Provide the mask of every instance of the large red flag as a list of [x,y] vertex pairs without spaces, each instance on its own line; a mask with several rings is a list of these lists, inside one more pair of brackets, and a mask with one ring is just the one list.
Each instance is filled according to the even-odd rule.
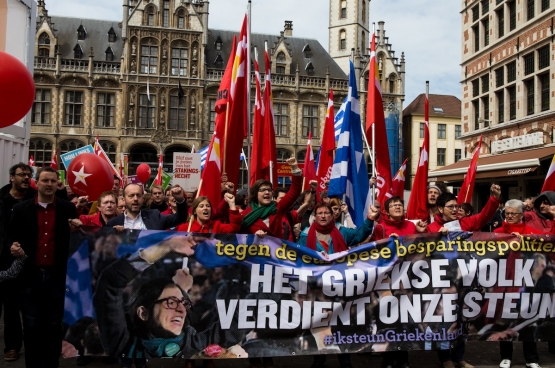
[[[368,94],[366,114],[366,135],[369,143],[372,147],[374,154],[377,182],[377,200],[383,204],[386,200],[392,196],[392,185],[390,161],[383,106],[377,61],[375,46],[375,33],[373,33],[371,43],[370,66],[368,88]],[[374,126],[375,139],[373,139],[373,130],[372,126]]]
[[161,154],[159,154],[159,162],[157,174],[154,183],[156,185],[162,185],[162,180],[163,162],[163,155]]
[[306,151],[305,162],[303,170],[303,190],[306,190],[310,189],[310,180],[317,180],[314,156],[311,143],[312,138],[312,134],[313,133],[309,132],[309,136],[308,138]]
[[271,75],[271,65],[266,43],[265,56],[265,86],[263,102],[264,106],[264,127],[263,138],[264,146],[262,152],[262,166],[264,175],[273,183],[274,188],[277,188],[278,184],[277,169],[277,157],[275,131],[274,123],[273,102]]
[[424,118],[424,137],[420,153],[419,161],[407,207],[407,219],[420,219],[424,221],[429,220],[429,214],[427,204],[427,191],[428,181],[429,159],[429,105],[428,92],[427,90],[425,95]]
[[202,179],[198,190],[199,196],[207,196],[215,207],[221,201],[221,164],[221,148],[220,143],[225,133],[225,127],[228,123],[231,106],[231,97],[230,90],[236,43],[236,38],[234,35],[232,49],[218,92],[218,98],[215,105],[216,116],[215,119],[215,131],[212,137],[207,154],[206,164],[202,172]]
[[106,162],[111,169],[112,173],[116,176],[121,179],[118,171],[114,166],[107,155],[99,142],[99,139],[98,134],[95,139],[94,148],[93,146],[94,152],[94,154],[98,155],[101,158]]
[[54,152],[50,165],[50,167],[55,168],[53,169],[58,170],[57,153],[57,148]]
[[265,145],[264,138],[264,125],[263,121],[265,113],[265,107],[261,98],[261,80],[259,71],[258,56],[256,49],[255,50],[254,65],[256,90],[255,94],[254,115],[253,124],[252,147],[250,162],[250,183],[251,187],[258,179],[269,179],[262,174],[262,153]]
[[472,158],[469,168],[457,197],[457,203],[460,205],[467,202],[471,202],[477,169],[482,140],[482,136],[481,135],[479,141]]
[[398,196],[402,198],[404,197],[405,179],[406,164],[408,159],[405,159],[405,160],[394,177],[393,180],[393,185],[392,192],[393,196]]
[[232,68],[230,91],[231,107],[229,118],[226,124],[216,126],[218,138],[220,137],[222,167],[222,174],[226,174],[229,181],[233,183],[238,187],[239,175],[241,164],[240,158],[243,145],[243,140],[245,136],[245,126],[248,116],[247,83],[250,81],[247,75],[247,65],[250,61],[247,40],[247,28],[248,18],[246,14],[245,15],[237,45],[234,61]]
[[318,183],[317,190],[318,194],[326,189],[326,181],[330,180],[333,165],[335,148],[334,115],[333,94],[333,90],[330,89],[328,104],[320,151],[317,172],[317,179]]
[[555,155],[554,155],[546,176],[546,178],[542,187],[541,192],[548,191],[555,191]]

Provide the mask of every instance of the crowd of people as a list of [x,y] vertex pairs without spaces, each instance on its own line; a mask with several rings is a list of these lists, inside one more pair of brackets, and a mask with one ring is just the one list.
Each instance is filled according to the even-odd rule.
[[[4,316],[4,361],[16,361],[24,342],[26,366],[30,368],[57,367],[60,356],[79,356],[78,365],[87,365],[95,354],[117,356],[122,367],[145,367],[148,357],[183,357],[187,368],[193,368],[195,359],[208,345],[227,342],[229,354],[236,356],[249,352],[251,366],[255,368],[273,368],[273,358],[253,355],[247,344],[239,345],[246,337],[230,336],[221,331],[213,312],[216,295],[247,295],[241,283],[222,285],[222,269],[206,269],[197,262],[185,266],[186,261],[194,252],[190,243],[174,240],[164,241],[156,246],[136,250],[130,245],[121,244],[113,234],[133,230],[169,230],[198,233],[252,234],[261,237],[270,236],[290,241],[328,255],[372,241],[421,233],[447,233],[451,231],[485,231],[518,235],[555,233],[555,192],[545,192],[535,198],[502,200],[500,186],[493,184],[486,204],[477,214],[469,203],[458,205],[456,196],[444,187],[429,185],[427,194],[429,218],[416,220],[406,219],[403,197],[392,197],[382,204],[375,202],[369,207],[367,219],[358,228],[351,220],[346,204],[339,198],[328,198],[326,191],[316,195],[316,182],[310,182],[310,190],[302,191],[302,174],[295,159],[290,158],[292,177],[290,189],[275,188],[269,180],[258,180],[248,190],[236,192],[232,183],[222,182],[222,202],[212,204],[208,198],[184,191],[178,186],[164,188],[156,184],[148,191],[136,183],[121,187],[119,178],[115,177],[112,190],[104,193],[95,201],[74,195],[59,179],[59,173],[50,167],[39,168],[36,174],[37,190],[30,187],[32,168],[21,162],[10,169],[10,183],[0,189],[0,301]],[[102,239],[91,247],[91,268],[95,293],[94,302],[97,319],[83,319],[68,328],[62,324],[70,232],[84,226],[103,228]],[[464,357],[465,343],[437,351],[442,368],[474,368]],[[403,350],[383,352],[383,368],[410,368],[409,353]],[[491,334],[490,339],[500,341],[500,368],[511,368],[513,336]],[[551,261],[541,255],[537,257],[535,280],[550,275],[547,291],[554,292],[555,270]],[[182,263],[170,276],[143,278],[145,270],[156,276],[164,274],[155,264],[168,256],[171,262]],[[524,353],[527,367],[539,368],[539,356],[534,342],[524,342]],[[350,354],[338,354],[341,368],[351,368]],[[312,368],[323,368],[326,355],[315,355]],[[135,298],[121,298],[134,286],[137,290]],[[111,322],[115,319],[128,321],[130,328]],[[205,360],[205,367],[214,368],[213,360]],[[555,344],[550,342],[550,352],[555,353]],[[515,271],[508,268],[507,279]],[[251,350],[257,340],[250,339]],[[257,331],[259,337],[267,332]],[[508,261],[516,262],[516,255]],[[123,252],[126,245],[131,251]]]

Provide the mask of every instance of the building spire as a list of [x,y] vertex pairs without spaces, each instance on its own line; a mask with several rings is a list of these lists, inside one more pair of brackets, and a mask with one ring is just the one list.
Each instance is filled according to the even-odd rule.
[[38,14],[40,18],[49,16],[48,15],[48,12],[46,8],[45,1],[43,0],[38,0],[37,4],[37,8]]

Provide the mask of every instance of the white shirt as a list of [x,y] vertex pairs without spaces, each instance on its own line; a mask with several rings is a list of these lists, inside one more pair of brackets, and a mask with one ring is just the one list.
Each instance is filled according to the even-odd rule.
[[139,212],[139,213],[135,219],[132,218],[127,215],[127,211],[125,211],[124,214],[124,229],[142,230],[146,230],[147,229],[142,219],[141,212]]

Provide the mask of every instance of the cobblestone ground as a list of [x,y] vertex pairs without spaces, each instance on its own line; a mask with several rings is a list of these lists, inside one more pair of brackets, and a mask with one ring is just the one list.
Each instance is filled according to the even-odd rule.
[[[469,342],[466,347],[465,360],[478,368],[493,368],[498,367],[499,359],[498,343],[474,342]],[[435,352],[415,351],[409,353],[410,364],[413,368],[430,367],[441,367]],[[312,363],[311,356],[303,357],[296,357],[280,357],[274,359],[275,368],[309,368]],[[381,356],[369,354],[357,354],[352,356],[352,363],[354,368],[381,367]],[[538,343],[538,350],[540,357],[540,365],[544,368],[555,368],[555,355],[549,353],[547,343]],[[184,362],[166,359],[155,359],[148,362],[148,368],[171,368],[184,367]],[[248,360],[243,359],[235,360],[219,360],[215,362],[217,368],[249,368]],[[513,362],[513,367],[525,367],[521,343],[515,343]],[[21,368],[25,367],[23,351],[19,360],[15,362],[5,362],[2,354],[0,358],[0,368]],[[106,364],[99,358],[94,358],[92,363],[85,367],[92,368],[120,367],[118,363]],[[327,360],[326,368],[338,368],[339,364],[335,355],[330,355]],[[60,367],[77,367],[75,359],[60,359]],[[3,323],[0,322],[0,346],[3,350],[4,344],[3,338],[4,334]],[[202,367],[201,361],[197,361],[196,367]]]

